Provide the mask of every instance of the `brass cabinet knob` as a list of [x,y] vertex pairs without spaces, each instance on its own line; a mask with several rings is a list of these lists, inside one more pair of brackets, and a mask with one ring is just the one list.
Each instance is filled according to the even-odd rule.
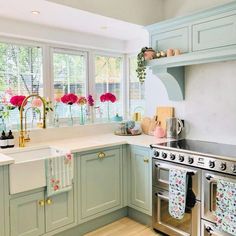
[[39,202],[39,206],[43,207],[45,205],[45,201],[43,200],[39,200],[38,204]]
[[101,159],[105,158],[106,154],[103,152],[99,152],[98,154],[98,158]]
[[149,163],[149,159],[148,158],[144,158],[144,162],[147,163]]
[[46,201],[46,203],[47,205],[51,205],[53,203],[52,199],[48,198]]

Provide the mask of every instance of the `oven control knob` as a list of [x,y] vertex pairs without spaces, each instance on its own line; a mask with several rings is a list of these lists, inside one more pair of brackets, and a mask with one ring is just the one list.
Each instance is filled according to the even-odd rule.
[[193,164],[194,160],[193,157],[188,157],[188,162],[189,164]]
[[154,152],[154,156],[157,157],[160,155],[159,151],[155,150]]
[[209,161],[209,166],[210,168],[214,168],[215,166],[215,161]]
[[227,166],[225,162],[222,162],[220,165],[220,169],[224,171],[225,169],[226,171]]
[[175,154],[170,154],[170,158],[171,160],[175,160],[176,157]]
[[162,153],[162,158],[166,159],[167,157],[167,153],[162,152],[164,153]]
[[179,157],[179,161],[182,162],[184,161],[184,156],[180,155]]
[[236,173],[236,164],[234,164],[231,168],[232,172],[235,173]]

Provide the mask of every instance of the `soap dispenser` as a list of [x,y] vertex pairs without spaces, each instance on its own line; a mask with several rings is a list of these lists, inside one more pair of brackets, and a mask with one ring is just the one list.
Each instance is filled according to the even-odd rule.
[[7,138],[5,132],[6,131],[2,131],[2,134],[0,138],[0,148],[3,149],[7,148],[8,146]]
[[8,135],[7,138],[7,145],[9,148],[13,148],[15,146],[14,137],[11,130],[10,130]]

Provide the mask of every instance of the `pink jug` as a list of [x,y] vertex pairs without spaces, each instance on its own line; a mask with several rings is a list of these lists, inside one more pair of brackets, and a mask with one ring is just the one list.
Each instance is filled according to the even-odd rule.
[[161,138],[165,137],[165,133],[164,129],[160,126],[160,122],[159,121],[154,131],[154,136],[157,138]]

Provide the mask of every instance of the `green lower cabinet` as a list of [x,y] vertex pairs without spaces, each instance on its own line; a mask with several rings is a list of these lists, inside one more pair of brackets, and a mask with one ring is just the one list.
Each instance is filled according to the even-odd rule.
[[10,201],[10,220],[11,224],[10,229],[10,235],[13,236],[36,236],[44,234],[45,230],[44,223],[44,214],[45,210],[44,205],[44,192],[38,192],[40,193],[36,193],[29,195],[17,198]]
[[129,162],[129,170],[128,168],[129,176],[129,206],[136,209],[137,210],[149,215],[152,215],[151,192],[151,185],[152,187],[151,178],[151,156],[148,148],[144,148],[135,146],[131,146],[130,149],[130,154],[128,164]]
[[54,230],[74,222],[73,191],[62,193],[49,198],[45,198],[45,193],[43,191],[19,197],[10,200],[10,236],[36,236],[43,235]]
[[118,209],[122,207],[122,148],[115,148],[111,149],[107,149],[86,154],[80,156],[80,190],[79,196],[81,196],[81,200],[79,206],[80,222],[84,222],[88,220],[92,219]]
[[3,168],[4,167],[0,167],[0,213],[1,211],[0,216],[0,236],[5,236],[5,229],[4,212],[4,185]]

